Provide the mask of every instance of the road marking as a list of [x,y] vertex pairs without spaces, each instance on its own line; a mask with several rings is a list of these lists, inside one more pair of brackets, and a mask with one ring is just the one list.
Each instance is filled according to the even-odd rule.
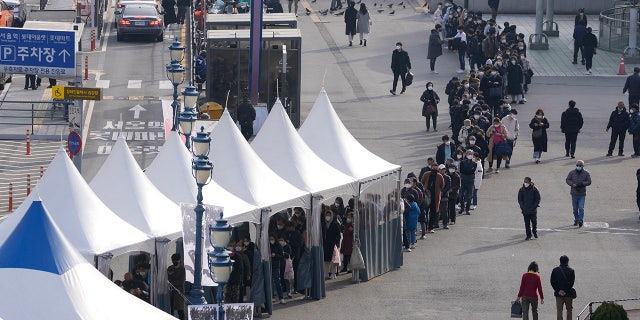
[[[579,228],[571,226],[555,228],[539,228],[536,230],[543,232],[563,232],[578,231],[584,233],[601,234],[624,235],[631,235],[640,236],[640,229],[611,228],[608,227],[608,223],[602,222],[585,222],[583,228]],[[499,227],[470,227],[475,228],[491,230],[516,231],[523,231],[523,228]],[[603,228],[605,224],[607,227]]]
[[128,83],[127,88],[130,89],[140,89],[142,86],[142,80],[129,80]]
[[[110,84],[110,80],[96,80],[96,86],[97,88],[101,88],[105,89],[109,88]],[[96,74],[96,78],[99,78],[98,74],[97,76]]]
[[140,117],[140,113],[143,111],[146,111],[146,109],[140,105],[138,104],[133,107],[134,108],[129,109],[129,111],[133,111],[134,113],[134,119],[138,119]]
[[172,85],[171,81],[167,80],[160,80],[159,83],[159,88],[160,90],[173,89],[173,85]]

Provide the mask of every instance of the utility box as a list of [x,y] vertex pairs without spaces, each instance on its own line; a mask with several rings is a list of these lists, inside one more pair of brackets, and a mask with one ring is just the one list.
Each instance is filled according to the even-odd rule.
[[[242,29],[249,29],[251,19],[250,14],[246,13],[247,14],[208,14],[206,18],[206,26],[207,30],[219,30]],[[263,29],[293,29],[297,28],[297,19],[294,13],[269,13],[263,15],[262,23]]]

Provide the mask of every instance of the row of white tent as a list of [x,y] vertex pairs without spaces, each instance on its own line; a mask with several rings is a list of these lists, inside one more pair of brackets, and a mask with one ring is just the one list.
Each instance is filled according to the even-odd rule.
[[[400,167],[381,159],[364,148],[346,129],[335,112],[323,88],[308,116],[298,132],[292,125],[282,105],[278,102],[274,105],[261,130],[249,146],[226,111],[211,133],[211,152],[209,156],[214,166],[212,181],[203,189],[204,201],[224,208],[225,218],[232,224],[249,222],[259,227],[258,234],[264,240],[268,233],[268,218],[279,211],[293,207],[311,208],[310,247],[322,248],[318,210],[322,201],[339,195],[358,196],[363,183],[382,176],[400,176]],[[134,251],[149,252],[156,257],[151,279],[154,292],[154,304],[162,309],[168,310],[166,274],[168,243],[182,236],[181,203],[196,203],[197,188],[191,172],[191,155],[176,132],[172,132],[151,165],[143,172],[131,154],[124,140],[118,140],[107,159],[91,183],[87,184],[61,149],[54,158],[35,190],[13,214],[0,225],[0,249],[20,224],[32,204],[41,201],[46,207],[53,223],[75,249],[103,273],[107,275],[111,257]],[[12,305],[0,300],[0,318],[10,319]],[[321,298],[324,294],[323,284],[314,286],[314,297]],[[0,280],[10,286],[14,279],[0,272]],[[268,253],[268,242],[258,240],[261,250]],[[206,271],[202,284],[214,284]],[[316,272],[314,282],[323,281],[323,272]],[[54,308],[63,306],[52,305],[45,301],[33,301]],[[185,253],[185,265],[194,264]],[[81,319],[102,319],[99,317],[85,317]],[[322,265],[322,257],[320,253],[318,263]],[[52,294],[70,294],[66,291]],[[49,290],[38,286],[38,290]],[[264,302],[270,304],[271,298]]]

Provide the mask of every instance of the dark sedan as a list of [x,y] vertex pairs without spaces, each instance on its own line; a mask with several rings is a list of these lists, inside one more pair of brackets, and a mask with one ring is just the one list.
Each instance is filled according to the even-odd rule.
[[159,42],[163,41],[164,33],[164,26],[161,14],[155,6],[151,5],[128,5],[122,9],[122,18],[118,21],[117,36],[117,41],[120,41],[124,40],[125,36],[132,35],[148,36]]

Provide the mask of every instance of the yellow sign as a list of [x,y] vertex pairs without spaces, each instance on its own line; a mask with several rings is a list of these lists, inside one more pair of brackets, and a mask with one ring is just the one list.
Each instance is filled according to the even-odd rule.
[[90,100],[101,100],[102,95],[101,88],[73,87],[64,87],[64,98],[67,99]]
[[53,99],[63,100],[65,96],[65,91],[63,86],[52,86],[52,89],[51,94]]

